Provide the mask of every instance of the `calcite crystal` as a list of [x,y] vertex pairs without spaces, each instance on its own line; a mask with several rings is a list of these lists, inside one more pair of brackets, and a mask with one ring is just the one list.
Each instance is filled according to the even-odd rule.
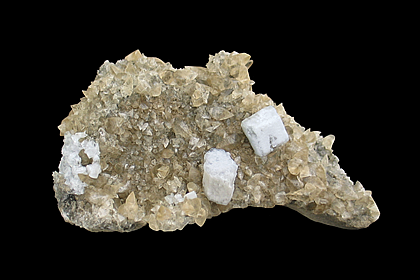
[[[147,225],[154,230],[173,231],[194,223],[202,227],[206,220],[235,208],[287,206],[315,221],[342,228],[353,229],[365,228],[378,219],[379,211],[369,191],[365,190],[360,182],[353,183],[338,165],[338,158],[332,153],[333,135],[324,137],[318,132],[305,129],[286,113],[282,104],[277,105],[266,95],[253,93],[248,69],[252,64],[249,54],[223,51],[210,57],[206,67],[189,67],[177,69],[157,58],[145,56],[137,50],[114,64],[106,61],[100,68],[95,79],[84,93],[83,97],[59,126],[60,134],[64,136],[63,155],[58,172],[53,172],[54,188],[59,210],[65,221],[92,231],[132,231]],[[229,155],[227,173],[223,175],[217,170],[207,169],[205,154],[220,151]],[[271,110],[262,116],[268,119],[252,123],[242,122],[261,110]],[[258,152],[258,146],[251,143],[267,137],[263,152]],[[211,197],[219,187],[223,190],[233,190]],[[254,131],[247,137],[242,128]],[[259,125],[263,130],[252,129]]]

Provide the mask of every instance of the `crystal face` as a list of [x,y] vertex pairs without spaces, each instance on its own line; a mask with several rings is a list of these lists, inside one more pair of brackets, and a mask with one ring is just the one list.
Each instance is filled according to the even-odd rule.
[[287,142],[289,138],[283,123],[277,112],[273,106],[268,106],[242,121],[241,126],[250,143],[254,150],[255,154],[262,157],[267,155],[274,150],[274,148]]
[[234,183],[237,173],[238,166],[231,158],[229,153],[221,149],[212,148],[204,155],[203,176],[203,186],[204,192],[209,200],[218,204],[227,205],[230,201],[232,197],[234,189]]
[[[253,81],[249,77],[248,69],[253,63],[248,54],[222,51],[210,57],[206,67],[190,67],[176,69],[157,58],[145,56],[137,50],[114,64],[107,61],[99,68],[97,75],[79,103],[72,106],[72,110],[59,126],[60,134],[65,138],[58,172],[53,172],[54,188],[59,210],[65,221],[92,231],[133,231],[147,225],[154,230],[171,231],[183,229],[188,224],[204,225],[206,220],[217,216],[234,208],[286,206],[317,222],[348,229],[365,228],[378,219],[380,213],[370,191],[366,191],[360,182],[353,183],[338,164],[338,159],[332,152],[334,136],[321,136],[320,132],[305,129],[287,114],[282,104],[276,105],[267,95],[255,94],[252,90]],[[222,164],[209,167],[218,158]]]

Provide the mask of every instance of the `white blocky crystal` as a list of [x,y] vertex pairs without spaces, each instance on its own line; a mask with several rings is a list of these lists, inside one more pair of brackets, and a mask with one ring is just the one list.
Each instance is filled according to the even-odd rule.
[[191,191],[193,192],[190,192],[186,194],[185,194],[184,198],[189,199],[193,199],[197,198],[197,195],[195,191]]
[[[80,139],[84,138],[88,135],[83,132],[73,134],[69,132],[65,132],[64,143],[62,150],[62,158],[59,167],[59,172],[64,176],[66,184],[70,187],[70,193],[79,195],[84,193],[84,188],[88,185],[81,181],[78,174],[82,174],[90,176],[92,178],[98,178],[99,173],[101,172],[100,159],[99,154],[100,156],[99,144],[94,141],[86,140],[80,143]],[[85,153],[93,161],[90,165],[83,166],[79,154],[82,149]]]
[[222,149],[211,148],[204,156],[204,163],[203,184],[204,192],[209,200],[222,205],[227,205],[230,201],[232,197],[234,189],[234,183],[237,173],[238,166],[232,159],[229,152],[227,152]]
[[175,198],[177,202],[183,202],[184,201],[184,197],[180,194],[176,194],[175,196],[174,194],[174,198]]
[[276,110],[273,106],[269,106],[262,109],[251,116],[243,120],[241,124],[242,129],[254,150],[255,154],[261,157],[265,156],[272,152],[274,148],[285,143],[290,139],[281,119]]

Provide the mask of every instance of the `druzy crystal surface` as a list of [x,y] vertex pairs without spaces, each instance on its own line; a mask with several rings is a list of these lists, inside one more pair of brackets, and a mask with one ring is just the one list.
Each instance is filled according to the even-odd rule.
[[[105,61],[79,103],[72,106],[72,110],[58,128],[64,138],[63,155],[58,172],[53,172],[54,188],[59,210],[65,221],[92,231],[132,231],[147,225],[154,230],[173,231],[195,223],[202,227],[206,220],[235,208],[287,206],[315,221],[347,229],[365,228],[378,219],[379,211],[371,195],[359,182],[353,183],[338,165],[338,158],[332,153],[333,135],[323,137],[320,133],[303,127],[287,114],[282,104],[277,105],[266,95],[253,93],[248,69],[252,64],[249,54],[223,51],[210,56],[206,67],[173,68],[171,64],[135,51],[115,64]],[[205,156],[213,148],[229,154],[232,165],[236,170],[233,180],[233,192],[228,200],[213,198],[203,184],[212,183],[212,178],[203,178],[207,174]],[[289,140],[277,145],[276,135],[270,138],[270,131],[280,130],[279,123],[260,122],[256,123],[269,131],[270,152],[257,154],[240,125],[243,121],[266,107],[273,108],[284,126],[281,134]],[[257,131],[253,138],[265,136]],[[215,172],[215,180],[222,175]],[[278,118],[270,108],[272,117]]]

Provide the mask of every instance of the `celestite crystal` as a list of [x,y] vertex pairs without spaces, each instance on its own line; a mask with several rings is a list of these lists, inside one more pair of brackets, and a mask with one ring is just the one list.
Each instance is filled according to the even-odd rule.
[[254,150],[255,154],[262,157],[267,155],[273,151],[276,147],[285,143],[289,140],[289,137],[282,121],[274,106],[268,106],[242,121],[241,126],[250,143]]
[[227,205],[231,200],[234,190],[234,184],[237,173],[238,166],[231,158],[230,154],[222,149],[211,148],[204,156],[203,175],[203,182],[202,182],[204,193],[209,200],[218,204]]
[[[202,227],[206,220],[235,208],[287,206],[315,221],[347,229],[365,228],[378,219],[380,213],[371,195],[359,182],[353,183],[338,165],[338,159],[332,152],[333,135],[324,137],[318,132],[305,129],[286,113],[282,104],[276,105],[268,96],[254,93],[248,71],[252,63],[248,54],[222,51],[210,57],[206,67],[188,67],[177,69],[157,58],[147,57],[137,50],[114,64],[106,61],[100,68],[95,79],[84,93],[83,97],[59,126],[60,134],[64,136],[63,155],[58,172],[53,172],[54,187],[59,209],[65,221],[92,231],[132,231],[147,225],[154,230],[173,231],[194,223]],[[232,187],[233,193],[227,192],[212,198],[205,185],[214,179],[207,177],[205,154],[215,148],[228,154],[235,173],[231,182],[221,187],[227,190]],[[252,147],[240,124],[261,109],[272,110],[271,116],[282,122],[284,129],[278,124],[256,123],[269,130],[269,151],[261,153]],[[284,141],[278,144],[272,132],[280,131]],[[256,132],[251,137],[262,137],[264,133]],[[217,188],[218,184],[212,184],[211,189]]]

